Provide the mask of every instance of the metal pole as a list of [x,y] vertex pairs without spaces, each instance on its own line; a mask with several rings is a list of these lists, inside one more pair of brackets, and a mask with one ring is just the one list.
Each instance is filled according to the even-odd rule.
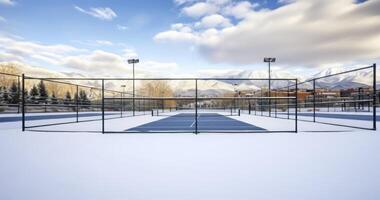
[[376,89],[377,91],[376,84],[376,63],[374,63],[373,66],[373,130],[377,130],[376,123],[377,122],[376,115],[376,111],[377,107],[376,102]]
[[80,86],[76,85],[76,122],[79,122],[79,87]]
[[[271,97],[271,62],[268,62],[269,68],[269,79],[268,92],[268,96]],[[269,106],[268,104],[269,108],[269,115],[271,118],[271,100],[269,97]]]
[[295,132],[298,133],[298,79],[296,79],[295,92],[296,97],[295,98],[296,103],[295,106],[296,106],[295,113]]
[[196,78],[195,83],[195,134],[198,134],[198,81]]
[[22,130],[24,133],[25,129],[25,76],[26,75],[22,74]]
[[315,97],[316,93],[315,82],[316,82],[314,78],[313,81],[313,122],[316,122],[316,99]]
[[104,126],[105,118],[105,105],[104,90],[104,79],[102,79],[102,132],[104,135],[105,129],[105,124]]
[[135,116],[135,64],[133,61],[133,116]]

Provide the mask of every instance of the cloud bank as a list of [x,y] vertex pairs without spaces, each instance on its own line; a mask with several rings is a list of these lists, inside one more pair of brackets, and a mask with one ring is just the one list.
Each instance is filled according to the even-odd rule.
[[[374,0],[358,3],[353,0],[318,0],[296,0],[283,2],[285,4],[274,10],[264,8],[257,4],[253,4],[248,1],[215,1],[210,0],[206,1],[176,1],[184,14],[191,18],[196,19],[191,23],[183,23],[181,28],[171,26],[171,29],[156,34],[154,38],[155,42],[170,42],[175,43],[190,42],[198,46],[201,54],[211,61],[216,63],[251,64],[261,62],[263,57],[268,56],[278,57],[278,61],[286,65],[292,65],[316,67],[336,63],[347,63],[359,60],[374,59],[380,58],[380,0]],[[214,18],[219,15],[218,20],[204,20]]]

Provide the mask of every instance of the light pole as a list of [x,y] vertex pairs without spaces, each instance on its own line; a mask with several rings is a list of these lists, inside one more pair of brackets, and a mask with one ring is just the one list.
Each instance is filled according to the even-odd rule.
[[271,68],[271,63],[276,61],[276,58],[266,57],[265,59],[264,57],[264,62],[268,63],[268,71],[269,79],[268,84],[269,82],[268,87],[269,104],[269,116],[271,116],[271,98],[270,100],[271,94],[271,70],[270,66]]
[[134,68],[135,64],[135,63],[139,63],[139,59],[129,59],[128,62],[128,64],[132,64],[133,66],[133,106],[132,104],[133,108],[133,116],[135,116],[135,66]]
[[126,85],[121,85],[122,89],[121,100],[121,117],[123,117],[124,102],[123,99],[125,91]]

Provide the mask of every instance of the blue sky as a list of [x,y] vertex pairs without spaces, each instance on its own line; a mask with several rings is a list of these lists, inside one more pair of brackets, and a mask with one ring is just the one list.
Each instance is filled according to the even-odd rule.
[[[4,54],[0,61],[17,61],[58,71],[73,71],[82,73],[91,70],[103,72],[100,68],[111,65],[118,65],[115,71],[121,68],[120,60],[137,55],[143,62],[144,73],[151,71],[169,71],[184,74],[207,70],[224,70],[265,69],[265,65],[261,62],[263,55],[278,57],[279,63],[275,63],[279,69],[295,71],[310,69],[314,70],[325,66],[361,64],[363,62],[376,60],[379,56],[379,51],[372,47],[364,48],[359,44],[354,43],[346,50],[348,38],[364,39],[364,44],[378,40],[379,29],[373,28],[379,24],[371,21],[380,16],[372,11],[380,6],[377,0],[361,3],[345,0],[338,0],[331,3],[325,0],[320,1],[300,0],[265,0],[261,1],[223,0],[94,0],[81,1],[75,0],[59,1],[37,0],[0,0],[0,32],[3,38],[12,39],[1,45],[12,46],[0,48],[0,53]],[[348,16],[353,22],[368,21],[368,24],[357,27],[340,28],[349,24],[344,16]],[[20,53],[20,49],[10,47],[29,48],[30,44],[41,45],[34,49]],[[356,34],[355,29],[372,30],[371,34]],[[320,25],[330,28],[339,27],[336,32],[318,29]],[[55,45],[64,45],[74,49],[56,50]],[[338,42],[330,40],[340,34],[344,38]],[[348,8],[344,12],[334,13],[335,8]],[[50,55],[49,49],[54,48],[55,55]],[[334,58],[328,55],[335,52],[338,56]],[[48,52],[38,54],[39,50]],[[94,14],[95,9],[101,16]],[[364,53],[357,53],[361,49]],[[310,28],[313,23],[317,24]]]

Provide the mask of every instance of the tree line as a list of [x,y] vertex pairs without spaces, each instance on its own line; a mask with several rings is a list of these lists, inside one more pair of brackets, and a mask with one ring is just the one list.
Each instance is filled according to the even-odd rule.
[[[58,103],[68,104],[73,103],[78,101],[83,105],[90,105],[91,102],[85,90],[79,90],[79,95],[75,94],[73,98],[70,90],[66,92],[63,98],[58,98],[56,92],[52,91],[50,95],[45,83],[41,80],[38,84],[33,84],[29,91],[28,90],[24,90],[25,100],[30,103],[43,103],[60,104]],[[18,104],[21,100],[21,90],[18,85],[14,80],[8,88],[4,85],[0,86],[0,102],[7,104]]]

